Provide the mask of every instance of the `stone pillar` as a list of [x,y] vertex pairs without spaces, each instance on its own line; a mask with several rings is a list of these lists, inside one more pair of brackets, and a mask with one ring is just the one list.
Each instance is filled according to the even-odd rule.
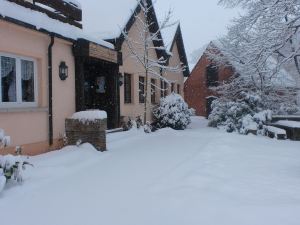
[[76,119],[66,119],[65,125],[66,127],[66,132],[67,140],[69,145],[75,145],[79,142],[80,143],[89,143],[93,145],[98,151],[105,151],[107,150],[106,145],[106,137],[107,123],[107,119],[100,119],[93,121],[83,121]]

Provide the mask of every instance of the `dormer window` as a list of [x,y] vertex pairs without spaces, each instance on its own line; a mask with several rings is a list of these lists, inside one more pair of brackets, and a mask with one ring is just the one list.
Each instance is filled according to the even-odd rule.
[[206,69],[206,81],[207,87],[214,87],[218,86],[219,77],[218,72],[218,67],[214,65],[209,65]]

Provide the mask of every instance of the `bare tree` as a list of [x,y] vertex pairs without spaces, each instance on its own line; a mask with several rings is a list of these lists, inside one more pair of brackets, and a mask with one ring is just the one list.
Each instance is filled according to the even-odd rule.
[[224,93],[231,94],[231,96],[238,95],[239,92],[246,90],[256,92],[264,101],[277,102],[287,102],[294,104],[296,98],[295,94],[295,90],[300,88],[300,70],[298,61],[300,54],[299,30],[300,24],[300,2],[296,0],[220,0],[219,3],[229,7],[241,7],[245,10],[242,15],[235,19],[230,27],[227,35],[216,42],[209,54],[209,58],[222,65],[233,66],[236,70],[236,76],[218,89]]
[[[167,72],[180,72],[184,69],[182,65],[178,65],[175,67],[171,67],[167,65],[168,61],[168,57],[172,57],[167,52],[162,40],[161,31],[165,29],[175,25],[175,23],[170,22],[172,13],[170,9],[166,16],[162,22],[161,22],[159,27],[155,26],[156,21],[154,21],[153,16],[153,4],[151,0],[137,0],[138,4],[141,9],[140,13],[135,13],[135,19],[139,36],[137,40],[128,35],[128,31],[123,31],[124,36],[132,57],[136,59],[138,63],[142,66],[143,70],[141,73],[145,76],[145,80],[143,84],[145,88],[144,103],[144,125],[147,120],[147,111],[149,103],[148,97],[149,91],[149,80],[150,76],[154,76],[165,82],[170,83],[163,75]],[[158,59],[150,55],[153,50],[155,51],[162,52],[161,57]]]

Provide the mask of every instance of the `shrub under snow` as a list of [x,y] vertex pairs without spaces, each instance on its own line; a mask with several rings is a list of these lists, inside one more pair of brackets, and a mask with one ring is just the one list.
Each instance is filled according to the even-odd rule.
[[10,145],[10,138],[9,136],[5,136],[5,134],[4,130],[0,128],[0,149],[1,147],[5,147],[9,145]]
[[242,134],[247,134],[251,131],[258,131],[264,129],[263,125],[272,119],[272,112],[269,110],[263,110],[261,107],[261,99],[257,96],[244,93],[244,97],[240,100],[235,102],[231,101],[226,101],[223,99],[218,99],[213,102],[212,107],[212,112],[209,118],[209,125],[213,127],[217,127],[225,130],[228,132],[238,132]]
[[154,116],[156,120],[156,124],[159,128],[163,128],[168,127],[178,130],[182,130],[186,128],[191,122],[190,118],[192,113],[187,104],[181,96],[177,94],[173,93],[168,96],[160,100],[160,104],[157,109],[154,110]]
[[19,183],[20,183],[24,180],[23,179],[22,173],[24,169],[25,171],[26,165],[32,165],[24,160],[22,156],[4,155],[6,156],[0,156],[0,192],[2,191],[8,179],[9,180],[14,180]]
[[[4,188],[7,181],[8,180],[13,179],[19,183],[23,182],[22,171],[25,170],[26,165],[31,165],[31,164],[23,160],[22,156],[18,155],[19,156],[7,155],[1,156],[0,154],[0,194]],[[5,136],[5,134],[4,130],[0,128],[0,149],[1,151],[1,147],[5,147],[9,145],[10,143],[10,138],[9,136]]]

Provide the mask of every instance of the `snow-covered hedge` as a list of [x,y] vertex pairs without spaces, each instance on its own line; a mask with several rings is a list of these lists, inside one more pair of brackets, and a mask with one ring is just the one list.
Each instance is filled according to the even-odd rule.
[[228,132],[238,132],[242,134],[247,134],[252,131],[258,131],[263,129],[264,124],[272,119],[272,112],[269,110],[264,110],[261,106],[261,99],[255,95],[251,95],[244,93],[244,98],[241,100],[235,102],[231,101],[227,101],[223,99],[216,99],[212,104],[212,112],[209,117],[209,125],[213,127],[217,127],[224,130]]
[[186,128],[191,122],[190,118],[193,112],[189,109],[187,104],[181,96],[177,94],[173,93],[168,96],[160,100],[160,105],[153,111],[156,122],[156,126],[160,127],[158,128],[162,128],[169,127],[178,130],[182,130]]

